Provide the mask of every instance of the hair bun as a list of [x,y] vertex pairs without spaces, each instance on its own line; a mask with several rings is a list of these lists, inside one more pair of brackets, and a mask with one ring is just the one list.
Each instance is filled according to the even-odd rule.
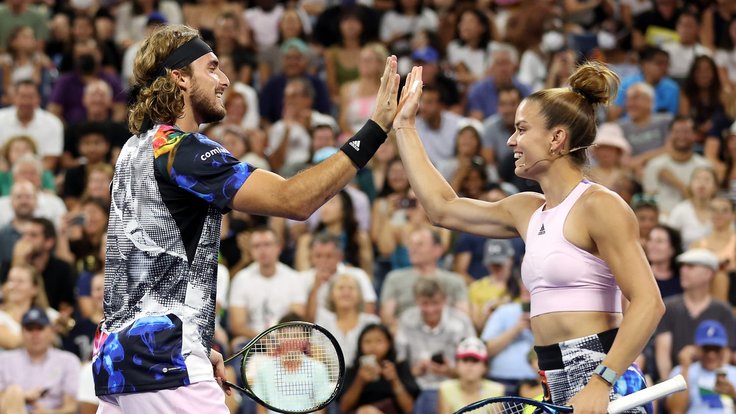
[[572,91],[580,95],[589,103],[594,106],[601,104],[606,105],[613,101],[619,88],[620,80],[617,74],[600,62],[594,61],[589,61],[579,66],[575,72],[569,77],[569,84]]

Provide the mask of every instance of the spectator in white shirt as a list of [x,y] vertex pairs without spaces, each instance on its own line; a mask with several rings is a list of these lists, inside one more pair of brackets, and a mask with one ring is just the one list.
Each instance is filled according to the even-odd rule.
[[300,315],[304,314],[304,299],[306,295],[304,284],[299,281],[298,273],[288,266],[278,261],[282,248],[281,242],[271,228],[264,227],[253,230],[250,236],[250,252],[254,262],[236,274],[231,282],[229,300],[229,328],[233,337],[232,342],[234,349],[245,340],[254,337],[262,331],[276,324],[280,318],[292,311]]
[[32,137],[43,159],[45,168],[54,171],[63,151],[64,138],[62,122],[58,117],[40,107],[40,97],[37,84],[30,80],[21,80],[14,85],[13,92],[12,106],[0,110],[0,147],[11,137],[19,135],[26,135]]
[[698,39],[699,33],[699,20],[696,15],[688,12],[684,12],[678,17],[676,29],[679,36],[679,41],[670,41],[666,42],[662,45],[662,49],[670,55],[668,75],[674,79],[681,82],[687,77],[692,64],[697,56],[706,55],[711,57],[712,53],[706,46],[699,43]]

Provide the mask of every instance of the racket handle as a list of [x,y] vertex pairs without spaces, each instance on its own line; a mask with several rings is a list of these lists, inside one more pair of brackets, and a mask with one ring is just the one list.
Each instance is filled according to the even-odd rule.
[[667,396],[674,393],[687,389],[687,385],[685,380],[682,375],[678,375],[663,382],[623,397],[617,399],[609,403],[608,410],[608,414],[619,414],[629,409],[643,405],[650,402]]

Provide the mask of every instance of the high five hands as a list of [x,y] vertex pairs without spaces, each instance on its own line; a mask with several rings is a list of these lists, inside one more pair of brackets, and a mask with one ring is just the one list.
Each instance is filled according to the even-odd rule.
[[407,76],[406,81],[399,100],[397,115],[394,119],[393,126],[397,130],[401,128],[414,128],[418,108],[423,86],[422,79],[422,66],[415,66]]
[[397,99],[400,77],[397,72],[397,58],[392,55],[387,58],[376,101],[376,107],[371,117],[384,131],[389,132],[392,128],[407,127],[414,127],[415,120],[422,88],[422,67],[414,67],[407,77],[400,99]]

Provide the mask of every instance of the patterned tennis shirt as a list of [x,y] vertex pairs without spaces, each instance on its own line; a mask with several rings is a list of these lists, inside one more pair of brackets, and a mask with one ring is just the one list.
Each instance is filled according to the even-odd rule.
[[239,189],[255,168],[240,162],[219,144],[201,134],[183,132],[169,125],[157,125],[146,133],[130,138],[119,156],[112,184],[112,196],[106,250],[104,308],[105,318],[100,325],[94,341],[93,370],[97,395],[150,391],[173,388],[214,378],[209,356],[214,329],[217,259],[219,247],[221,218]]

